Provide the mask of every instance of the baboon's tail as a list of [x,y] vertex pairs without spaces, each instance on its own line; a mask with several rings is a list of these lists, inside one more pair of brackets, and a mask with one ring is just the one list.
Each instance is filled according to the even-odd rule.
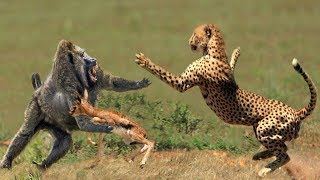
[[309,75],[305,72],[304,71],[300,65],[297,59],[294,58],[292,62],[292,64],[295,70],[300,74],[301,74],[304,79],[307,83],[308,84],[311,96],[310,103],[309,101],[308,105],[297,111],[297,114],[300,119],[301,120],[305,119],[307,116],[311,114],[311,113],[314,109],[316,105],[317,95],[317,91],[315,86]]
[[37,73],[33,73],[31,79],[32,79],[32,83],[33,87],[35,90],[39,88],[42,84],[40,77],[41,76]]

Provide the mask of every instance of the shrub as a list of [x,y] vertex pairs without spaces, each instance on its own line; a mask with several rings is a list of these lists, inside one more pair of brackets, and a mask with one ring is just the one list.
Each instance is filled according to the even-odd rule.
[[[145,95],[136,93],[128,94],[118,94],[107,92],[109,93],[103,93],[99,100],[98,106],[103,109],[111,109],[116,110],[128,115],[148,131],[148,137],[156,142],[156,150],[179,149],[211,149],[228,151],[234,154],[240,154],[244,152],[257,147],[257,145],[250,139],[240,136],[240,140],[244,143],[239,143],[239,145],[234,145],[224,139],[223,135],[229,138],[229,134],[234,134],[231,128],[223,123],[217,122],[217,120],[205,120],[193,114],[187,105],[179,102],[177,103],[173,103],[169,101],[151,101],[147,99]],[[119,154],[123,154],[131,151],[132,149],[125,145],[119,137],[107,135],[105,138],[107,146],[106,147],[106,152],[110,153],[115,152]],[[240,149],[246,149],[243,151]]]

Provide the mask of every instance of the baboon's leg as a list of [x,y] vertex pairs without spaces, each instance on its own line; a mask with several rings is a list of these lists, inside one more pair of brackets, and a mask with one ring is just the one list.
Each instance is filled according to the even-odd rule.
[[113,128],[110,126],[106,125],[96,124],[92,122],[92,118],[88,116],[82,115],[75,117],[76,120],[80,130],[83,131],[90,132],[94,132],[109,133],[111,132]]
[[43,163],[37,166],[42,169],[45,169],[49,167],[54,163],[57,161],[67,153],[70,148],[72,144],[72,139],[71,134],[70,134],[63,130],[55,126],[51,125],[51,127],[44,127],[49,130],[49,131],[52,135],[54,139],[54,143],[52,148],[47,158],[41,162]]
[[[33,87],[35,90],[41,86],[42,84],[40,77],[41,76],[37,73],[33,73],[31,78]],[[5,141],[1,142],[1,145],[9,146],[9,145],[11,142],[12,138],[9,139]]]
[[35,99],[34,99],[29,102],[29,103],[26,109],[25,114],[25,119],[23,124],[12,140],[12,141],[7,150],[0,164],[0,168],[10,168],[12,164],[13,159],[21,153],[21,152],[26,146],[30,140],[33,135],[35,134],[37,125],[39,124],[42,119],[41,118],[41,112]]
[[[40,77],[41,76],[37,73],[33,73],[32,76],[32,83],[33,87],[35,90],[41,86],[42,84]],[[9,146],[12,140],[12,138],[10,138],[5,141],[1,142],[1,145],[8,146]]]

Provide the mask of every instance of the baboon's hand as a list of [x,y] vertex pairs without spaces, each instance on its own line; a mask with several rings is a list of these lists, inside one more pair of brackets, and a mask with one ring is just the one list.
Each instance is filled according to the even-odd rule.
[[137,82],[137,86],[140,88],[148,87],[151,83],[149,80],[150,79],[144,78],[142,80]]
[[149,58],[145,57],[146,56],[142,53],[139,53],[135,55],[136,57],[135,62],[142,67],[147,67],[148,65],[151,61]]
[[76,109],[76,106],[74,106],[70,108],[70,109],[69,113],[72,117]]
[[80,102],[78,99],[70,109],[69,114],[72,116],[77,115],[75,114],[78,107],[79,106],[81,105],[81,101],[80,103],[81,100],[80,98]]

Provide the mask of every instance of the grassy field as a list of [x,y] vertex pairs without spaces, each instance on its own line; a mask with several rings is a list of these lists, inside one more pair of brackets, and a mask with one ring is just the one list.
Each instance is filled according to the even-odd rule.
[[[257,174],[261,167],[270,161],[268,160],[257,162],[251,160],[251,156],[246,155],[241,157],[232,155],[221,151],[203,150],[184,151],[180,150],[154,152],[151,156],[146,166],[142,169],[139,168],[138,162],[130,163],[126,162],[123,157],[117,157],[110,155],[102,157],[101,161],[97,164],[92,160],[84,160],[73,163],[57,163],[45,172],[40,172],[26,162],[21,163],[14,167],[12,171],[5,171],[1,172],[3,178],[14,179],[71,179],[157,179],[260,179]],[[264,179],[272,180],[277,179],[281,180],[292,179],[303,179],[318,180],[320,177],[320,172],[319,168],[320,163],[319,158],[315,159],[303,152],[296,152],[288,151],[291,157],[291,161],[283,167],[269,175]],[[91,168],[93,164],[97,165],[93,168]],[[141,158],[141,155],[137,160]]]
[[[243,134],[248,133],[252,137],[252,128],[227,125],[218,119],[205,104],[197,87],[182,94],[177,92],[136,65],[133,60],[135,52],[142,52],[148,56],[155,62],[178,74],[182,72],[188,64],[200,56],[191,52],[187,42],[192,31],[197,25],[209,22],[216,24],[222,32],[226,43],[228,55],[237,46],[241,46],[241,55],[236,68],[235,76],[240,87],[268,97],[280,100],[296,108],[304,106],[309,100],[309,92],[306,84],[303,80],[293,69],[291,65],[292,58],[296,57],[315,82],[316,86],[320,85],[319,73],[320,61],[317,54],[319,50],[320,14],[320,1],[312,0],[299,1],[295,0],[287,0],[279,1],[275,0],[265,1],[246,0],[240,1],[207,0],[193,1],[188,0],[182,1],[112,0],[106,1],[100,0],[84,1],[80,0],[75,2],[58,0],[52,1],[33,0],[26,2],[13,0],[0,2],[0,51],[1,55],[0,78],[0,138],[4,139],[13,135],[18,129],[22,123],[24,110],[33,90],[30,79],[32,72],[39,72],[43,80],[50,70],[55,49],[60,39],[68,39],[86,49],[89,54],[98,58],[100,66],[112,73],[128,79],[140,79],[147,76],[153,83],[150,87],[139,92],[151,101],[164,101],[181,102],[188,105],[192,114],[202,119],[201,126],[209,124],[211,128],[207,134],[212,136],[212,144],[218,135],[241,148]],[[293,151],[300,151],[309,150],[319,156],[320,148],[308,148],[313,144],[320,141],[320,110],[318,106],[313,114],[303,123],[299,138],[294,145],[289,144]],[[251,151],[246,154],[242,152],[241,155],[250,159]],[[58,166],[75,163],[78,161],[67,161]],[[162,177],[175,178],[164,173]],[[0,148],[1,156],[4,152],[4,148]],[[259,147],[255,146],[251,150],[255,151]],[[24,171],[23,167],[16,172]],[[289,177],[278,175],[284,179]],[[149,123],[144,123],[147,128]],[[133,92],[127,92],[123,96]],[[225,176],[214,176],[220,178]]]

